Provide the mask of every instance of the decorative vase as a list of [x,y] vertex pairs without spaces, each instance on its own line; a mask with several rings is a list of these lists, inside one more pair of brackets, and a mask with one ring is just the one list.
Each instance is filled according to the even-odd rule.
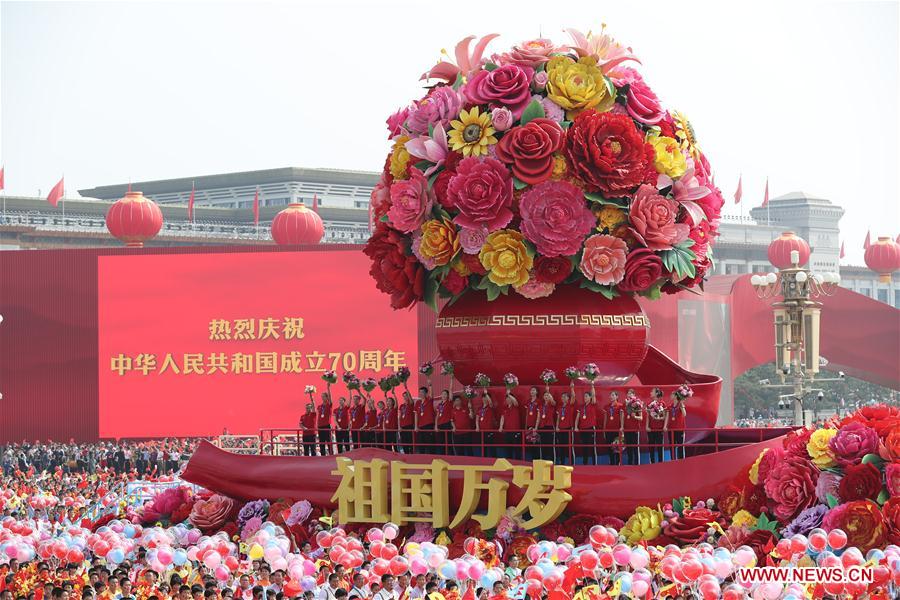
[[647,353],[650,322],[633,296],[621,296],[610,300],[597,293],[573,286],[560,286],[548,297],[531,300],[512,292],[489,303],[484,294],[472,293],[464,295],[455,303],[442,309],[436,322],[436,337],[442,358],[454,362],[456,379],[470,385],[479,371],[487,375],[498,385],[505,373],[515,373],[522,384],[539,384],[541,371],[552,368],[561,382],[565,380],[564,370],[572,365],[581,369],[586,363],[595,363],[601,372],[596,381],[599,385],[624,384],[634,375]]

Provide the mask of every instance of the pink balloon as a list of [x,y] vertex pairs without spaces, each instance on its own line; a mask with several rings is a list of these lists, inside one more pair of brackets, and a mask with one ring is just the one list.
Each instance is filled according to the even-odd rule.
[[381,557],[387,560],[391,560],[398,556],[398,548],[394,544],[390,543],[384,545],[381,553]]
[[847,541],[847,534],[840,529],[834,529],[828,533],[827,538],[828,543],[830,547],[836,550],[842,549],[846,545]]
[[613,559],[617,565],[622,566],[626,565],[629,563],[631,555],[631,550],[626,544],[618,544],[613,547]]
[[583,568],[590,571],[595,569],[599,563],[599,557],[595,551],[591,550],[584,550],[579,556],[581,564]]
[[410,559],[409,564],[410,572],[414,575],[424,575],[428,570],[428,565],[423,557],[419,556],[416,556]]
[[229,570],[223,565],[219,565],[214,571],[216,579],[220,581],[224,581],[228,579],[230,575]]
[[634,598],[641,598],[649,591],[649,585],[646,581],[638,580],[633,582],[631,592]]
[[373,527],[368,530],[366,534],[366,539],[370,542],[383,541],[384,537],[384,533],[381,529]]
[[470,579],[478,581],[485,572],[485,566],[482,561],[478,560],[473,562],[469,565],[468,572]]
[[603,545],[606,541],[607,535],[605,527],[600,525],[596,525],[590,528],[589,534],[589,538],[592,545],[597,546]]
[[403,574],[407,572],[409,567],[409,562],[405,557],[399,556],[394,556],[390,562],[390,571],[392,575],[398,576]]

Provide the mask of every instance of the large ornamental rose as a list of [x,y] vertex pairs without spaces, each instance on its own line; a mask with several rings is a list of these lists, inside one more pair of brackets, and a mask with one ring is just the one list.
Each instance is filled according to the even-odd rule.
[[410,240],[384,223],[378,223],[363,252],[373,261],[369,273],[374,279],[378,289],[391,296],[391,306],[396,309],[407,307],[423,299],[425,273],[422,264],[409,252]]
[[190,523],[199,529],[207,532],[217,530],[224,524],[235,507],[234,501],[230,498],[216,494],[205,500],[197,500],[189,517]]
[[837,462],[843,466],[859,463],[866,454],[875,453],[878,447],[878,435],[873,429],[858,422],[853,422],[841,427],[829,443]]
[[627,255],[624,278],[619,285],[620,290],[639,292],[648,289],[661,278],[663,268],[662,261],[658,255],[646,248],[639,248]]
[[576,61],[567,56],[554,56],[547,64],[546,70],[548,78],[546,86],[548,98],[566,110],[567,117],[571,119],[586,110],[595,108],[603,112],[611,108],[615,99],[608,88],[602,72],[594,58],[584,57]]
[[533,264],[533,259],[529,254],[523,240],[522,234],[516,231],[508,230],[500,230],[489,235],[479,255],[480,262],[488,271],[489,280],[497,285],[505,285],[509,284],[519,286],[528,281],[530,270]]
[[414,231],[419,228],[431,210],[433,201],[432,195],[428,187],[428,182],[423,173],[417,169],[412,169],[408,179],[395,181],[390,189],[391,205],[387,213],[390,224],[397,230],[407,233]]
[[583,241],[594,226],[595,220],[593,214],[587,207],[581,189],[565,181],[547,181],[529,189],[520,197],[521,230],[525,237],[535,245],[539,253],[548,257],[573,255],[577,253]]
[[653,250],[666,250],[687,238],[691,228],[686,223],[677,223],[676,219],[679,207],[677,201],[660,196],[654,187],[649,185],[641,185],[638,189],[631,204],[629,215],[632,223],[632,228],[637,237],[649,248]]
[[803,427],[802,429],[791,431],[784,437],[783,446],[786,454],[800,457],[806,459],[810,458],[807,452],[807,445],[811,437],[812,430]]
[[613,198],[625,196],[648,178],[648,170],[656,173],[653,164],[655,153],[652,147],[646,143],[631,118],[626,115],[586,111],[577,117],[567,131],[565,152],[577,175],[591,188],[599,191],[606,197]]
[[885,473],[886,489],[891,497],[900,497],[900,463],[888,463],[885,467]]
[[628,86],[626,109],[633,119],[647,125],[656,125],[662,120],[665,114],[657,96],[644,81],[641,75],[632,68],[624,67],[618,67],[612,75],[612,79],[617,87]]
[[513,64],[508,64],[497,68],[491,71],[483,70],[476,73],[465,86],[463,90],[467,98],[474,104],[487,104],[490,108],[505,107],[509,109],[517,119],[531,100],[530,85],[534,72],[534,68]]
[[627,246],[621,239],[608,235],[598,234],[590,237],[585,243],[581,261],[579,267],[585,277],[601,285],[612,285],[621,281],[625,274],[625,270]]
[[802,510],[814,504],[816,500],[816,485],[819,474],[818,469],[807,459],[791,455],[785,455],[783,459],[774,465],[765,480],[764,487],[767,494],[774,503],[774,514],[782,522],[787,522]]
[[891,544],[900,545],[900,497],[892,497],[882,506],[882,512],[887,530],[887,539]]
[[462,160],[457,166],[457,172],[448,185],[447,196],[450,203],[461,212],[453,220],[458,226],[471,229],[485,228],[490,232],[503,228],[512,220],[513,214],[511,209],[513,194],[512,178],[503,164],[495,159],[470,157]]
[[719,512],[703,508],[696,509],[686,508],[681,515],[670,518],[667,525],[662,531],[665,535],[683,544],[693,544],[705,540],[710,524],[714,522],[724,527],[726,523]]
[[873,548],[880,548],[884,546],[887,532],[886,522],[877,504],[869,500],[859,500],[838,505],[827,513],[823,520],[823,526],[826,530],[841,529],[847,534],[847,547],[856,546],[864,553]]
[[534,259],[533,272],[534,278],[544,283],[559,284],[563,283],[571,273],[573,269],[571,261],[566,257],[551,257],[539,256]]
[[410,110],[406,123],[409,130],[420,135],[429,135],[429,128],[441,123],[448,130],[450,120],[456,119],[464,105],[465,100],[460,93],[449,86],[439,86],[432,89],[426,97],[417,103]]
[[881,481],[881,474],[878,468],[871,464],[860,464],[858,465],[850,465],[846,467],[838,488],[838,497],[844,502],[856,500],[871,499],[873,500],[877,498],[882,488]]
[[513,128],[500,139],[495,149],[497,158],[510,165],[514,176],[527,184],[534,185],[550,179],[554,166],[553,153],[560,151],[564,145],[565,135],[558,123],[548,118],[536,118],[521,126]]

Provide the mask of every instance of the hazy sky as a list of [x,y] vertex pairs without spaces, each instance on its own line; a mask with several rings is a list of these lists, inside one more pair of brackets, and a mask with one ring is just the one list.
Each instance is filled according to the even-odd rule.
[[378,170],[388,149],[384,119],[398,107],[421,95],[418,76],[438,59],[439,51],[469,34],[502,33],[490,48],[497,50],[539,34],[567,43],[563,28],[597,29],[602,23],[642,59],[641,72],[666,105],[689,115],[733,213],[741,209],[730,204],[739,175],[743,172],[744,212],[761,202],[767,175],[772,196],[800,189],[832,200],[847,210],[841,224],[849,261],[860,265],[864,233],[896,236],[900,228],[898,191],[898,3],[894,2],[663,2],[508,2],[422,1],[405,3],[45,3],[3,2],[0,74],[0,164],[6,165],[6,194],[44,194],[65,172],[68,193],[102,184],[290,166]]

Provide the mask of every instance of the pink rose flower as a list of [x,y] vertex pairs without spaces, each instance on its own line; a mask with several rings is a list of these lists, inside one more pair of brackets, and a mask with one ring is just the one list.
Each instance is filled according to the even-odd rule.
[[230,498],[216,494],[211,497],[207,500],[198,500],[194,505],[189,518],[190,523],[201,530],[209,531],[217,529],[224,525],[234,508],[234,501]]
[[493,56],[492,60],[495,64],[502,65],[512,64],[536,68],[542,64],[548,62],[552,53],[565,51],[564,47],[556,46],[551,40],[543,38],[538,38],[523,42],[512,47],[511,50],[505,53]]
[[409,107],[405,107],[398,110],[387,118],[386,122],[389,133],[388,139],[392,139],[400,133],[401,129],[409,114]]
[[834,473],[826,471],[821,471],[816,484],[816,497],[819,502],[827,504],[827,496],[830,494],[836,498],[839,498],[838,491],[841,477]]
[[612,75],[613,83],[618,87],[629,86],[626,107],[629,114],[636,120],[646,125],[654,125],[660,122],[665,115],[658,98],[645,82],[640,74],[632,68],[626,67],[618,67]]
[[422,135],[428,135],[429,125],[434,126],[440,123],[448,130],[450,121],[457,118],[464,104],[464,97],[450,86],[439,86],[432,89],[426,97],[416,103],[409,111],[407,126],[410,131]]
[[373,219],[377,220],[381,216],[387,213],[390,205],[390,185],[386,182],[385,175],[383,174],[372,190],[370,197],[370,205]]
[[582,243],[595,224],[595,217],[587,206],[581,189],[565,181],[546,181],[528,189],[520,198],[521,231],[528,240],[534,243],[539,253],[545,256],[568,256],[577,253]]
[[481,70],[474,75],[464,87],[464,94],[473,104],[487,104],[492,107],[504,106],[510,109],[514,115],[518,119],[531,100],[530,91],[530,83],[534,73],[534,68],[510,64],[499,67],[492,71]]
[[886,488],[891,497],[900,497],[900,464],[891,462],[886,464],[885,469]]
[[773,466],[766,479],[764,486],[767,496],[773,500],[775,505],[773,512],[780,521],[787,522],[802,510],[811,506],[816,503],[816,485],[819,473],[818,469],[807,459],[794,455],[786,454],[783,460]]
[[555,285],[551,283],[542,282],[532,278],[524,284],[519,286],[514,286],[514,290],[525,298],[532,299],[536,299],[546,297],[551,295],[555,289]]
[[658,255],[646,248],[640,248],[633,251],[626,256],[625,274],[618,288],[623,291],[640,292],[649,288],[661,278],[663,268],[662,261]]
[[866,454],[877,453],[879,439],[877,432],[873,429],[858,422],[851,422],[841,426],[836,435],[828,442],[838,463],[845,466],[859,463]]
[[485,228],[478,229],[462,228],[458,234],[458,240],[463,251],[468,254],[478,255],[485,242],[488,232]]
[[448,200],[461,211],[452,221],[462,228],[483,229],[492,232],[505,227],[514,217],[511,209],[513,195],[512,178],[507,168],[499,161],[493,158],[467,157],[458,164],[456,174],[450,181],[447,191]]
[[549,75],[544,71],[536,72],[532,80],[532,86],[535,91],[543,91],[546,87],[549,80]]
[[403,180],[395,180],[390,189],[391,206],[387,213],[391,226],[402,232],[409,233],[419,228],[431,210],[433,202],[432,194],[428,188],[428,182],[424,175],[417,169],[411,169],[409,179]]
[[643,184],[638,189],[631,204],[629,216],[632,223],[632,230],[641,241],[649,248],[653,250],[662,250],[669,249],[675,244],[687,239],[691,228],[685,223],[675,223],[679,207],[677,202],[659,195],[653,186]]
[[507,130],[512,126],[514,119],[512,112],[508,108],[502,107],[492,109],[491,115],[492,125],[499,133]]
[[627,246],[622,239],[608,235],[597,234],[590,237],[585,241],[583,253],[579,268],[586,277],[601,285],[611,285],[619,283],[624,277],[625,273]]

